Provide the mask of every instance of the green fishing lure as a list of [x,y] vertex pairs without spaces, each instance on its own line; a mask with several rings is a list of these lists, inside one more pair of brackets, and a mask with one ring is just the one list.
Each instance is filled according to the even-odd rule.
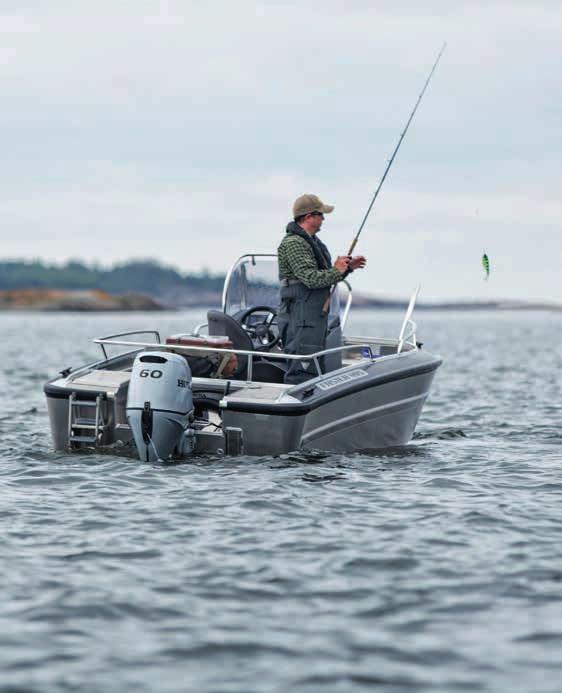
[[488,280],[490,273],[490,264],[488,256],[485,251],[482,256],[482,264],[485,274],[484,280]]

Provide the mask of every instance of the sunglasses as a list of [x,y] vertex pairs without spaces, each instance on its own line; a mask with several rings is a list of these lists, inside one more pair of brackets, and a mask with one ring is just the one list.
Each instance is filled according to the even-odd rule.
[[318,216],[324,219],[324,214],[320,212],[313,212],[312,211],[311,216]]

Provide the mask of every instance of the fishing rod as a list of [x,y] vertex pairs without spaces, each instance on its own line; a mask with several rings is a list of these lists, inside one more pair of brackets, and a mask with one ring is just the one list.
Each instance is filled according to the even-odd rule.
[[[369,205],[358,230],[351,244],[347,255],[351,256],[357,244],[358,240],[380,191],[388,174],[412,120],[416,112],[443,53],[447,45],[445,41],[442,46],[432,67],[414,107],[403,130],[393,153],[386,167],[382,177]],[[332,289],[323,306],[323,313],[328,313],[332,294],[335,288],[335,285]]]
[[404,129],[400,136],[396,147],[389,161],[382,177],[356,234],[349,248],[348,255],[351,255],[356,246],[357,242],[378,195],[382,187],[408,129],[432,77],[443,53],[447,45],[446,41],[441,48],[423,87],[423,88],[411,113]]

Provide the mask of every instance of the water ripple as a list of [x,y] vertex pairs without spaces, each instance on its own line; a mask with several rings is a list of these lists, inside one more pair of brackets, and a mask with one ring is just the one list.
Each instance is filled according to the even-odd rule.
[[[562,550],[559,539],[562,522],[562,381],[554,376],[562,363],[562,348],[553,335],[553,316],[423,315],[427,347],[446,356],[412,443],[404,447],[345,455],[314,451],[259,458],[198,457],[186,463],[145,465],[136,462],[130,445],[71,455],[51,452],[42,381],[66,364],[92,361],[88,340],[97,334],[136,328],[144,316],[62,316],[5,315],[0,376],[7,408],[0,418],[0,500],[3,606],[0,612],[0,691],[198,691],[260,693],[295,691],[525,691],[559,693],[562,673]],[[398,315],[358,315],[357,333],[392,331]],[[161,333],[182,332],[200,322],[198,314],[159,315]]]

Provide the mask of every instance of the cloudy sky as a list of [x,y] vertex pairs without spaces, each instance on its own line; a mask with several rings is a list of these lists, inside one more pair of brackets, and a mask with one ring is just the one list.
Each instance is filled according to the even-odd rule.
[[[419,281],[425,300],[464,298],[562,299],[562,3],[557,1],[401,0],[308,0],[233,1],[145,0],[0,0],[1,157],[0,162],[0,257],[62,261],[72,257],[109,264],[133,258],[153,258],[181,269],[223,271],[241,253],[274,251],[283,234],[295,196],[312,191],[336,207],[321,233],[335,255],[347,249],[440,47],[446,39],[447,48],[361,238],[358,250],[368,256],[368,269],[354,274],[354,287],[366,293],[405,296]],[[485,249],[493,265],[490,282],[483,282],[480,258]]]

